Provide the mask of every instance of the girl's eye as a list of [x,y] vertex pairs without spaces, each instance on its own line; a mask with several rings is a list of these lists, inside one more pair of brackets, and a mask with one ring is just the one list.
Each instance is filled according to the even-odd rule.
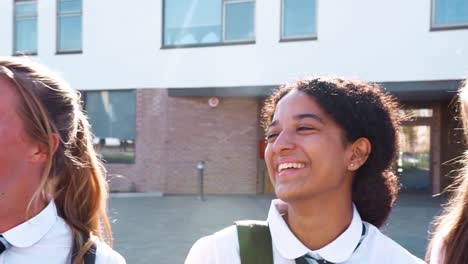
[[302,131],[315,130],[314,128],[310,127],[298,127],[297,129],[298,131]]
[[278,134],[274,133],[273,133],[266,135],[266,141],[270,141],[275,138],[276,138]]

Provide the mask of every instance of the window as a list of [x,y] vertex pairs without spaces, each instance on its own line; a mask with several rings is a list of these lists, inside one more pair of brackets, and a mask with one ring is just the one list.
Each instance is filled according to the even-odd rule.
[[246,40],[246,41],[254,39],[254,1],[225,1],[224,10],[224,39],[227,41]]
[[315,39],[317,35],[316,28],[316,0],[282,0],[282,14],[281,35],[281,39]]
[[82,48],[82,0],[58,0],[57,35],[57,52],[60,53],[81,52]]
[[432,21],[431,23],[432,29],[440,29],[461,28],[465,27],[468,28],[468,1],[464,0],[432,0]]
[[255,40],[254,25],[254,16],[255,2],[251,0],[164,0],[164,21],[163,46],[167,47],[174,46],[199,46],[233,42],[237,43],[242,42],[251,42]]
[[105,161],[111,163],[133,163],[135,154],[135,136],[136,114],[136,92],[132,90],[117,91],[85,91],[85,108],[91,124],[92,131],[95,136],[93,143],[96,149],[102,156]]
[[409,119],[418,118],[429,118],[433,116],[433,110],[429,108],[404,108],[406,109],[401,109],[399,110],[399,114],[401,118]]
[[15,3],[14,35],[14,54],[37,54],[37,1],[26,1],[16,0]]

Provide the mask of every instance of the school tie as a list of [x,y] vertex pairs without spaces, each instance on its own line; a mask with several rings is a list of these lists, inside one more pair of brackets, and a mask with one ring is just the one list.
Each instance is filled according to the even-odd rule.
[[0,254],[2,254],[10,245],[3,236],[4,235],[0,235]]
[[[317,259],[313,257],[308,254],[305,255],[300,257],[295,260],[296,262],[296,264],[333,264],[335,263],[322,259]],[[364,239],[366,235],[367,231],[366,225],[363,222],[362,227],[362,231],[360,240],[354,251],[356,251],[359,246]]]
[[332,264],[332,262],[329,262],[323,259],[316,259],[311,256],[307,254],[301,257],[296,259],[296,264]]

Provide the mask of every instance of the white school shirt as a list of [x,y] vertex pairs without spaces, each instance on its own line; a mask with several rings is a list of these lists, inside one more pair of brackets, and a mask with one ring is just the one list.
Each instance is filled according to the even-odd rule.
[[[71,260],[72,236],[70,228],[60,216],[58,216],[56,207],[54,201],[50,201],[48,205],[37,215],[25,222],[1,234],[12,245],[0,255],[0,264],[27,264],[31,263],[38,264],[69,264]],[[106,244],[100,241],[96,237],[92,237],[96,245],[96,264],[125,264],[124,258]]]
[[[278,199],[272,201],[267,220],[269,226],[272,239],[272,245],[274,264],[294,264],[296,258],[300,257],[308,253],[318,259],[324,259],[333,263],[360,264],[366,263],[387,264],[393,263],[402,264],[408,264],[423,263],[425,262],[414,256],[395,242],[383,234],[374,226],[362,220],[355,206],[353,204],[353,217],[350,225],[339,237],[321,249],[315,250],[310,250],[297,239],[288,227],[281,214],[285,213],[286,207],[285,203]],[[239,248],[237,230],[235,226],[231,226],[212,235],[199,239],[192,247],[184,264],[240,264]],[[356,248],[361,238],[363,223],[365,224],[367,228],[365,236],[358,248]]]

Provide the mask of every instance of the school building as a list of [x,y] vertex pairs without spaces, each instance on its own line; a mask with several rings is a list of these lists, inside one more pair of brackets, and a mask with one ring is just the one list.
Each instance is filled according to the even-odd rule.
[[206,193],[237,194],[267,193],[272,191],[263,160],[264,136],[258,119],[263,99],[277,86],[310,75],[336,75],[380,83],[398,97],[404,107],[401,113],[414,117],[402,125],[401,150],[396,166],[404,189],[437,193],[451,182],[449,174],[457,165],[452,161],[461,154],[464,144],[453,101],[461,80],[468,77],[468,2],[463,0],[374,1],[370,0],[343,1],[335,0],[142,0],[138,1],[86,0],[1,0],[0,5],[0,55],[27,54],[57,71],[76,89],[82,92],[85,106],[95,133],[95,146],[105,159],[112,191],[179,193],[197,193],[197,161],[204,161],[204,189]]

